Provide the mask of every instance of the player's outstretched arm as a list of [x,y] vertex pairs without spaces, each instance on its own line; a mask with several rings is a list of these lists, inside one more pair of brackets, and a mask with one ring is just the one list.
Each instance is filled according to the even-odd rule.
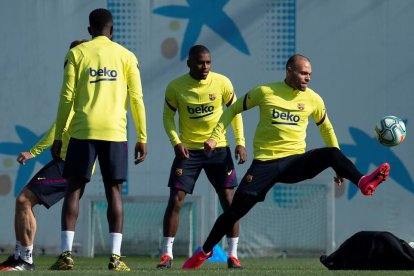
[[147,148],[146,143],[137,142],[135,146],[134,161],[135,164],[138,164],[144,161],[147,155]]
[[52,145],[54,139],[55,127],[55,123],[53,123],[49,129],[43,137],[29,150],[29,152],[32,156],[32,158],[36,157],[37,156],[47,149]]

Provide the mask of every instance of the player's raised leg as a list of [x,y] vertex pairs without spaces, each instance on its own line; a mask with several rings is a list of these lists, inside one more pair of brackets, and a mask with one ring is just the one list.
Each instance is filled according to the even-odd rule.
[[304,168],[303,173],[294,175],[291,170],[297,170],[297,168],[292,166],[293,169],[289,169],[288,173],[289,177],[285,177],[280,182],[294,183],[307,178],[312,178],[327,168],[332,167],[338,175],[349,180],[359,188],[363,194],[367,196],[372,195],[378,186],[387,179],[390,169],[390,165],[386,163],[381,164],[375,171],[368,175],[364,175],[356,168],[355,164],[342,153],[342,151],[334,147],[326,147],[308,151],[302,155],[300,155],[296,158],[295,162],[300,168]]

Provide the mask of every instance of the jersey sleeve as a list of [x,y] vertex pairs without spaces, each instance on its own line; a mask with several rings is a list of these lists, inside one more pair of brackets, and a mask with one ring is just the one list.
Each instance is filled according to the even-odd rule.
[[138,62],[135,55],[131,54],[126,70],[126,74],[128,89],[128,95],[129,95],[131,111],[135,126],[137,137],[138,142],[145,143],[147,142],[146,119],[145,107],[143,99],[143,94],[140,74],[138,66]]
[[[233,129],[236,142],[236,145],[240,145],[245,146],[245,140],[244,135],[243,122],[241,114],[236,114],[231,123]],[[228,107],[235,103],[237,101],[237,97],[234,91],[233,84],[229,81],[231,80],[226,79],[224,86],[223,100],[225,105]]]
[[57,140],[61,140],[66,125],[72,108],[73,103],[76,84],[76,69],[74,56],[71,50],[67,54],[65,58],[64,69],[63,83],[61,89],[60,98],[56,120],[55,139]]
[[55,128],[56,124],[54,122],[52,125],[42,138],[29,150],[30,154],[34,157],[35,157],[40,154],[45,150],[50,147],[53,143],[55,135]]
[[177,132],[175,121],[174,119],[176,111],[177,111],[178,105],[173,86],[170,83],[167,87],[165,94],[165,97],[163,113],[163,123],[165,131],[173,147],[174,146],[178,144],[182,142],[181,141]]
[[217,141],[223,134],[225,130],[230,123],[236,115],[242,112],[252,108],[260,103],[264,96],[262,89],[256,88],[251,90],[241,98],[239,99],[233,104],[226,109],[221,116],[211,135],[211,138]]
[[328,147],[334,147],[339,148],[339,144],[332,125],[328,117],[324,103],[322,99],[319,95],[315,94],[315,109],[312,116],[314,121],[318,127],[318,128],[325,143]]

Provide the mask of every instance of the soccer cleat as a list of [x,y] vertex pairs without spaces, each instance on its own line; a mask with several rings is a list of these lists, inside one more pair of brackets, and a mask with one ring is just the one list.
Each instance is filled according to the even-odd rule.
[[358,186],[361,191],[364,195],[369,196],[373,194],[378,185],[379,185],[384,181],[386,180],[389,174],[390,169],[390,165],[387,163],[382,163],[376,170],[370,174],[361,178],[358,184]]
[[241,269],[242,267],[239,260],[235,257],[233,256],[229,256],[229,258],[227,260],[227,265],[229,269]]
[[10,255],[4,262],[0,263],[0,271],[3,271],[10,270],[12,267],[17,261],[14,257],[14,255]]
[[157,264],[156,268],[161,269],[171,269],[172,267],[173,260],[170,256],[166,255],[162,255],[159,264]]
[[73,269],[74,264],[74,260],[73,262],[71,251],[66,251],[59,255],[59,256],[57,260],[49,269],[50,270],[69,270]]
[[118,271],[130,271],[130,268],[121,260],[121,256],[114,254],[112,254],[110,258],[110,263],[109,261],[108,268],[109,270]]
[[201,250],[199,250],[188,259],[185,262],[182,267],[182,269],[198,269],[204,262],[205,261],[213,255],[213,253],[212,251],[206,254]]
[[11,266],[9,270],[10,271],[33,271],[35,270],[35,266],[32,262],[32,264],[28,263],[27,262],[23,260],[19,257],[18,260],[15,261],[14,265]]

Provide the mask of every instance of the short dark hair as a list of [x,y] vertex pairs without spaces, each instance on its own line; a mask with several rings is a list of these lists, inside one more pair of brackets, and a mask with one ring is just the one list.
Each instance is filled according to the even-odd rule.
[[71,49],[83,43],[89,41],[84,39],[83,39],[81,40],[77,40],[73,41],[70,45],[70,49]]
[[113,22],[113,18],[111,12],[106,9],[100,8],[92,11],[89,15],[89,21],[90,27],[92,27],[98,30],[103,30],[105,26],[112,23]]
[[310,62],[309,58],[306,57],[306,56],[299,54],[295,54],[291,56],[286,63],[286,69],[287,71],[288,67],[294,67],[294,65],[297,59],[301,58],[306,60],[306,61]]
[[199,54],[205,52],[210,53],[209,49],[206,46],[202,45],[196,45],[192,47],[191,47],[189,51],[189,56],[187,57],[191,58],[194,57]]

